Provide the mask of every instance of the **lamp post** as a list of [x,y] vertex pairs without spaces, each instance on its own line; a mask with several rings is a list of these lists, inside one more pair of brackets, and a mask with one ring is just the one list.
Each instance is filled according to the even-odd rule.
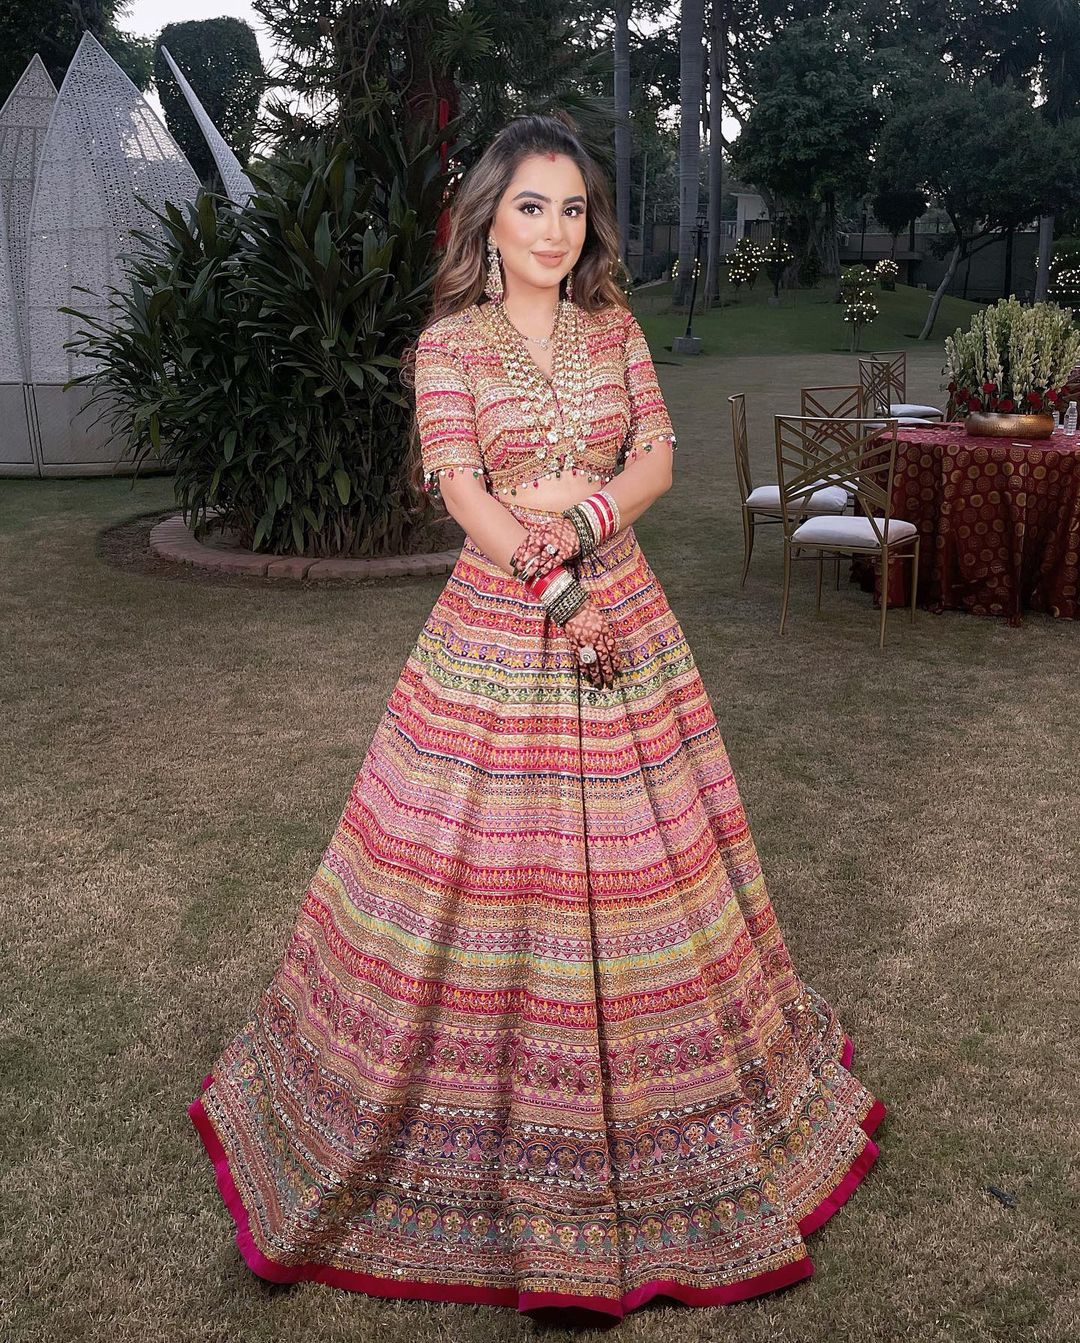
[[695,223],[695,253],[691,295],[685,336],[673,338],[672,349],[674,353],[697,354],[701,353],[701,340],[692,334],[692,322],[696,296],[702,244],[708,233],[706,215],[699,210]]

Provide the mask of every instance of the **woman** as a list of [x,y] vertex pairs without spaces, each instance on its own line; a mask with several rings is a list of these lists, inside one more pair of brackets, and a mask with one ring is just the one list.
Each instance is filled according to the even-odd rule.
[[793,1283],[813,1271],[803,1238],[845,1201],[878,1154],[870,1137],[885,1109],[848,1071],[852,1048],[830,1006],[797,976],[776,923],[725,750],[690,648],[633,534],[632,523],[670,487],[675,439],[642,333],[614,280],[618,236],[602,176],[565,122],[530,116],[509,124],[461,183],[435,291],[435,313],[415,351],[416,409],[423,476],[468,533],[459,559],[410,653],[305,900],[283,960],[252,1021],[228,1044],[191,1108],[250,1267],[275,1282],[309,1279],[386,1296],[586,1310],[618,1317],[658,1294],[698,1306],[732,1302]]

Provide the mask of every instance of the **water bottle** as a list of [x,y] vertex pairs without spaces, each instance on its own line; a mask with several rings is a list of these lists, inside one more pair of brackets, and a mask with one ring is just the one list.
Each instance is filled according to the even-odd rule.
[[1078,414],[1077,404],[1076,400],[1070,400],[1064,416],[1063,427],[1066,434],[1071,435],[1075,434],[1077,430]]

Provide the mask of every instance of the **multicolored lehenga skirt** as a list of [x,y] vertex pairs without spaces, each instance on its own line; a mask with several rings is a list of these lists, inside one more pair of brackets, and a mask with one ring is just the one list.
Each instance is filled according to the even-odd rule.
[[[733,1302],[794,1283],[813,1272],[804,1239],[845,1201],[879,1154],[871,1136],[886,1110],[849,1071],[852,1049],[830,1005],[798,977],[778,927],[722,739],[690,648],[630,526],[579,562],[580,579],[610,616],[623,663],[613,689],[592,688],[559,626],[468,538],[392,693],[274,976],[252,1019],[226,1047],[189,1110],[212,1161],[247,1264],[273,1282],[312,1280],[382,1296],[510,1305],[524,1311],[563,1305],[619,1316],[659,1294],[694,1306]],[[522,521],[552,514],[522,506],[513,510]]]

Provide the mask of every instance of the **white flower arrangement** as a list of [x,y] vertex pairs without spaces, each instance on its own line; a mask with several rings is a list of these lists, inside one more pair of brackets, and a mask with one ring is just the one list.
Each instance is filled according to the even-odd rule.
[[1007,413],[1044,413],[1064,408],[1070,398],[1066,393],[1067,377],[1080,359],[1080,333],[1073,322],[1073,310],[1049,302],[1024,306],[1013,295],[976,313],[967,331],[959,329],[945,341],[949,393],[957,413],[963,416],[973,411]]

